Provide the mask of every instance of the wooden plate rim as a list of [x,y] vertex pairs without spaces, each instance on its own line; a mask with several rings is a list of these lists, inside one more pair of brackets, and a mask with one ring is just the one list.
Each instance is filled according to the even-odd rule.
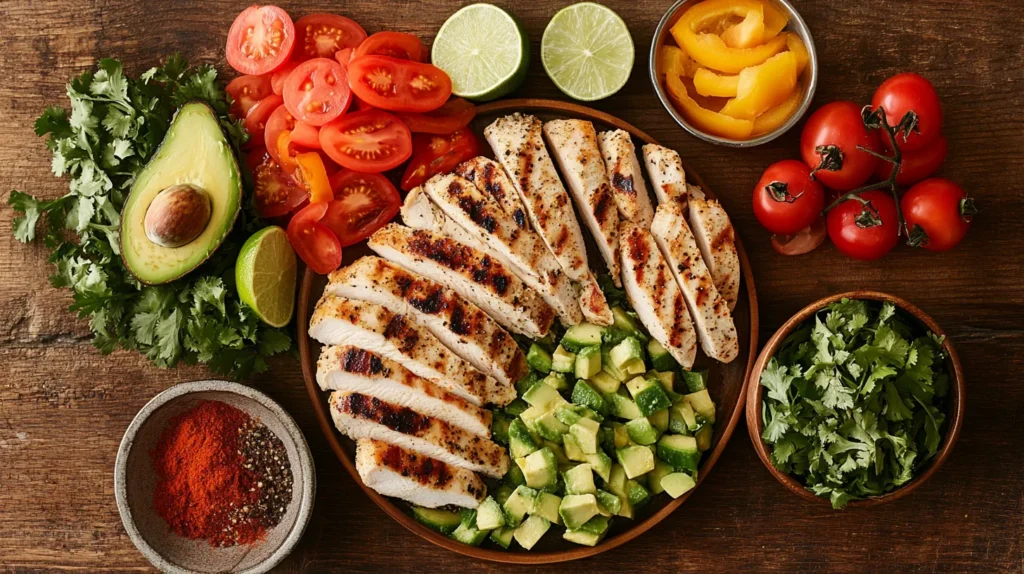
[[[475,547],[460,543],[430,529],[418,522],[391,501],[363,484],[350,457],[339,440],[329,413],[325,409],[315,377],[313,361],[309,360],[309,345],[308,326],[304,324],[309,312],[310,294],[315,273],[306,268],[300,288],[297,311],[298,323],[298,344],[304,381],[319,425],[335,455],[365,494],[398,523],[433,544],[469,557],[496,562],[516,564],[544,564],[564,562],[593,556],[620,546],[642,534],[660,522],[686,501],[697,488],[675,500],[626,531],[591,547],[584,546],[556,552],[511,552]],[[734,408],[718,442],[702,466],[697,487],[705,480],[724,450],[743,412],[743,403],[757,354],[759,318],[754,278],[747,255],[737,234],[736,244],[749,304],[750,326],[749,346],[743,381],[738,396],[738,408]],[[594,121],[598,121],[628,132],[647,143],[658,143],[651,136],[615,116],[585,106],[561,101],[540,99],[514,99],[488,103],[478,106],[478,115],[499,112],[532,111],[559,112]],[[684,165],[685,174],[712,197],[716,197],[697,174]]]

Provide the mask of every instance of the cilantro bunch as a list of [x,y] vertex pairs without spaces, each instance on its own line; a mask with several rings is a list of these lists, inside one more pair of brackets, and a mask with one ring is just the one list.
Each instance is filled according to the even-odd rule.
[[949,377],[945,371],[942,339],[931,333],[923,333],[897,313],[893,305],[845,299],[824,309],[787,338],[761,375],[760,383],[767,391],[761,407],[764,421],[762,438],[773,447],[771,458],[777,469],[800,478],[812,493],[830,499],[834,508],[843,508],[849,500],[881,495],[911,481],[917,468],[936,455],[944,429],[944,398],[948,393]]
[[139,283],[121,262],[119,239],[121,209],[135,178],[160,145],[176,110],[187,101],[203,101],[213,109],[236,152],[247,137],[240,124],[228,118],[229,99],[216,83],[217,71],[211,66],[190,67],[182,58],[173,55],[160,67],[150,69],[134,80],[125,75],[118,60],[102,59],[96,71],[85,73],[67,84],[70,112],[56,107],[47,108],[35,124],[36,135],[47,136],[46,145],[52,153],[52,171],[57,177],[69,177],[70,192],[59,198],[47,201],[13,190],[7,202],[21,214],[14,222],[15,237],[24,243],[41,239],[51,251],[50,262],[57,266],[50,283],[59,288],[70,288],[74,297],[70,309],[89,321],[94,343],[105,354],[119,348],[138,350],[162,368],[179,363],[207,363],[215,372],[240,379],[267,369],[265,357],[289,350],[293,344],[288,332],[266,326],[238,298],[234,283],[234,263],[243,241],[262,224],[253,212],[243,212],[228,238],[207,262],[178,281],[151,287]]

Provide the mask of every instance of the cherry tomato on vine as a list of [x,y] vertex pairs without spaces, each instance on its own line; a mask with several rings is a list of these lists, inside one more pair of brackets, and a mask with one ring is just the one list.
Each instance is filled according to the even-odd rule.
[[293,59],[304,60],[315,58],[333,58],[338,51],[347,48],[354,48],[366,39],[367,35],[364,29],[357,23],[350,19],[339,15],[322,13],[314,13],[302,17],[294,24],[297,32]]
[[823,243],[827,235],[826,225],[824,217],[819,216],[811,225],[791,235],[773,235],[770,240],[773,248],[778,254],[789,256],[800,255],[814,250]]
[[[882,108],[886,111],[887,123],[891,126],[897,126],[908,112],[912,111],[917,115],[916,129],[912,130],[908,137],[904,137],[902,131],[896,134],[896,140],[902,152],[910,152],[921,149],[934,141],[940,134],[943,120],[939,98],[932,84],[926,78],[914,73],[902,73],[889,78],[879,86],[872,99],[872,109]],[[888,147],[888,137],[883,141]]]
[[[947,141],[944,136],[940,135],[935,140],[921,149],[910,152],[903,152],[901,166],[896,178],[896,183],[901,186],[908,186],[923,180],[933,175],[940,169],[946,158],[948,149]],[[894,165],[885,161],[879,161],[876,171],[876,176],[883,180],[888,179]]]
[[787,235],[794,234],[809,226],[819,217],[824,205],[824,191],[821,185],[810,177],[810,169],[802,162],[795,160],[783,160],[768,167],[755,187],[753,194],[753,207],[754,213],[761,225],[774,234]]
[[961,187],[952,181],[942,178],[930,178],[915,185],[902,196],[901,205],[910,234],[911,241],[920,241],[920,246],[931,251],[939,252],[951,249],[961,241],[969,229],[972,217],[977,211],[972,201]]
[[805,125],[801,137],[800,146],[802,159],[813,171],[814,178],[829,188],[841,191],[849,191],[863,184],[874,172],[879,158],[857,148],[863,147],[878,153],[880,149],[878,134],[866,128],[861,115],[861,107],[850,101],[840,101],[824,105],[812,114]]
[[826,215],[828,234],[831,240],[841,252],[852,258],[865,261],[877,259],[885,255],[894,248],[899,239],[897,210],[895,201],[890,193],[879,190],[871,190],[859,194],[861,199],[851,198],[831,209]]
[[336,235],[321,221],[327,213],[329,204],[325,202],[309,204],[294,215],[287,226],[287,233],[289,241],[296,252],[309,268],[320,274],[327,274],[339,267],[342,260],[342,248]]
[[295,41],[295,29],[292,19],[284,10],[275,6],[260,6],[254,5],[245,9],[237,16],[229,30],[226,47],[226,59],[235,70],[243,74],[257,75],[270,73],[289,60],[293,50]]

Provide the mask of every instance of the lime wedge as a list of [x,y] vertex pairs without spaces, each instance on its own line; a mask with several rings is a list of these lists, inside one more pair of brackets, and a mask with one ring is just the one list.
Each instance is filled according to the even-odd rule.
[[489,4],[480,3],[467,6],[454,13],[442,26],[434,39],[431,55],[433,64],[446,72],[452,81],[454,95],[477,101],[489,101],[505,95],[519,87],[525,78],[529,61],[529,44],[524,30],[517,20],[499,7]]
[[594,101],[610,96],[623,87],[628,79],[634,62],[634,44],[625,23],[614,11],[602,5],[590,2],[584,2],[569,6],[556,13],[549,23],[543,35],[541,45],[541,60],[546,72],[558,88],[573,99],[584,101]]
[[288,240],[285,230],[277,226],[269,226],[253,234],[242,246],[237,259],[235,269],[236,286],[241,301],[255,311],[264,322],[274,327],[283,327],[290,322],[294,311],[297,266],[295,253]]

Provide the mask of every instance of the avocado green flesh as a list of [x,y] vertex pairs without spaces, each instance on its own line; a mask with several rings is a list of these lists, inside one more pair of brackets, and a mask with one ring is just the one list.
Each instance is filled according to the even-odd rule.
[[[209,107],[201,103],[187,103],[176,114],[160,147],[136,179],[123,208],[121,234],[122,257],[126,266],[139,281],[148,284],[162,284],[183,276],[205,261],[221,244],[231,230],[240,208],[241,186],[238,166],[230,145],[222,132],[216,116]],[[171,248],[158,245],[148,238],[144,228],[146,212],[156,196],[163,190],[175,184],[191,184],[204,190],[210,199],[212,210],[208,225],[194,240],[182,246]]]

